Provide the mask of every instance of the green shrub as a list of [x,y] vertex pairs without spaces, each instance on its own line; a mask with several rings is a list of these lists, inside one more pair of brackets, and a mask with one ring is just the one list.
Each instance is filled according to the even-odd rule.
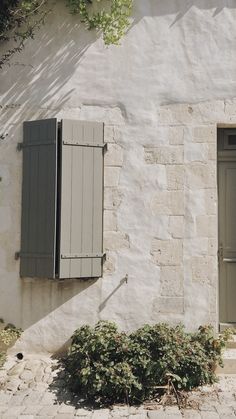
[[75,331],[72,337],[72,343],[68,355],[65,360],[65,364],[69,383],[73,391],[88,401],[106,404],[122,402],[137,403],[153,397],[158,391],[158,387],[167,385],[171,383],[176,389],[190,390],[203,384],[211,384],[216,381],[215,366],[222,363],[221,353],[227,338],[225,334],[216,340],[211,326],[202,327],[195,333],[186,333],[181,325],[173,327],[166,324],[146,325],[131,334],[120,333],[114,323],[106,322],[100,322],[94,327],[84,326]]
[[21,333],[21,329],[17,329],[14,325],[10,324],[7,324],[4,328],[0,330],[0,367],[4,364],[6,357],[6,352],[8,348],[14,344],[16,340],[20,337]]

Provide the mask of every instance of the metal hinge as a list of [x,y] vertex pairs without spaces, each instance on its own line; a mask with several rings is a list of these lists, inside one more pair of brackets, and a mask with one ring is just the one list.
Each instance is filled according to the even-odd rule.
[[106,253],[83,253],[79,254],[61,254],[61,259],[74,259],[91,258],[99,258],[106,259]]
[[79,146],[84,147],[96,147],[101,148],[105,151],[107,151],[107,143],[101,144],[89,143],[85,143],[75,142],[74,140],[74,142],[66,140],[63,140],[63,145]]
[[21,142],[20,141],[17,145],[17,150],[20,151],[23,149],[23,143]]

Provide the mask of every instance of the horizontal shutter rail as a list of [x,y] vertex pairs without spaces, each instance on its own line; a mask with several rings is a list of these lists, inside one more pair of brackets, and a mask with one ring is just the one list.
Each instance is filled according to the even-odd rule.
[[24,148],[35,146],[44,146],[56,144],[56,142],[54,141],[48,141],[43,142],[34,142],[22,143],[18,143],[17,147],[19,151],[20,150]]
[[61,257],[63,259],[73,259],[90,258],[103,258],[107,255],[104,253],[83,253],[81,254],[62,254]]
[[18,252],[18,257],[23,258],[52,258],[53,256],[53,254],[51,253],[42,254],[38,253],[28,253]]
[[63,145],[77,146],[88,147],[92,147],[105,148],[107,147],[107,143],[100,144],[88,143],[84,143],[68,141],[63,141]]

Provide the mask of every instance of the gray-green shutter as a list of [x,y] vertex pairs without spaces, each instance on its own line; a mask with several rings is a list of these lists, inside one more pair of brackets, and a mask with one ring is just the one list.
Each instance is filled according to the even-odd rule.
[[66,120],[62,120],[61,172],[61,204],[60,227],[60,241],[59,278],[84,278],[99,277],[102,275],[103,227],[103,158],[104,130],[103,123],[89,122]]
[[47,120],[29,121],[24,123],[23,132],[23,172],[22,205],[21,240],[20,263],[20,275],[23,277],[44,277],[55,278],[55,258],[56,236],[56,207],[57,173],[57,119],[49,119]]

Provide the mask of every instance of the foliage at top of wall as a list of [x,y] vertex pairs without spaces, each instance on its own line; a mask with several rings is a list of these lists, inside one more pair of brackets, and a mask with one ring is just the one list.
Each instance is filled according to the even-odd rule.
[[[48,0],[2,0],[0,12],[0,44],[7,41],[11,40],[15,41],[14,46],[6,51],[0,59],[0,69],[4,63],[8,62],[11,56],[16,52],[20,52],[23,48],[26,40],[30,38],[34,38],[35,30],[41,26],[50,10],[44,6],[48,5]],[[69,10],[72,14],[78,14],[81,20],[89,30],[94,29],[103,34],[104,43],[107,45],[114,44],[118,44],[120,40],[127,30],[130,24],[129,19],[132,9],[133,0],[64,0]],[[52,7],[56,7],[55,3]]]

